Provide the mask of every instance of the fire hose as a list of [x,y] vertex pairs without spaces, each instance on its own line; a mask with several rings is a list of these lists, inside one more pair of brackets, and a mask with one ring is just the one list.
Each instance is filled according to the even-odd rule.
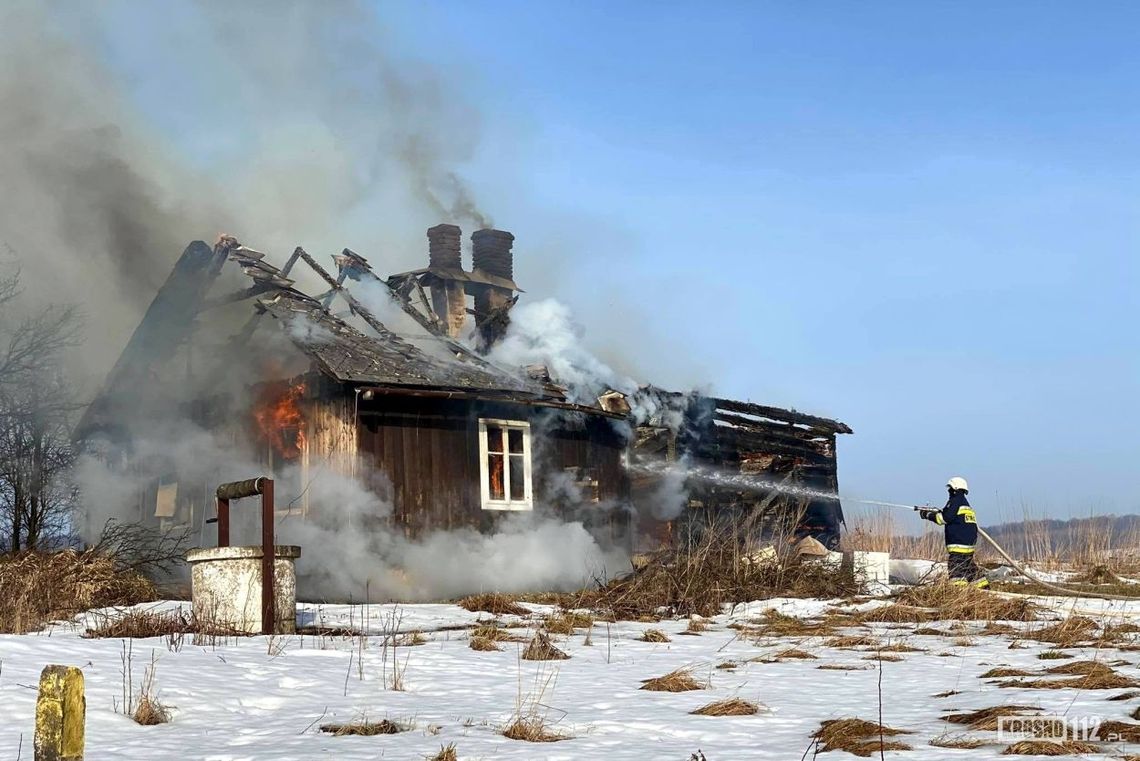
[[[1090,598],[1110,600],[1123,600],[1140,599],[1140,595],[1113,595],[1083,590],[1066,588],[1060,585],[1046,581],[1036,576],[1015,560],[985,531],[979,525],[978,532],[1010,566],[1023,576],[1043,587],[1068,596],[1077,595]],[[852,501],[879,506],[898,508],[918,511],[923,510],[937,510],[937,508],[920,507],[879,501],[857,499]]]

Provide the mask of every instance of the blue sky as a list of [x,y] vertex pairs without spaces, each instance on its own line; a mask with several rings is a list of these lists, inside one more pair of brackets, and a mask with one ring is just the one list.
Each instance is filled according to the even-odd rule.
[[[517,278],[530,297],[555,296],[571,305],[596,350],[622,370],[662,385],[710,384],[717,393],[839,417],[857,431],[840,443],[840,485],[858,496],[909,502],[940,499],[947,476],[964,474],[982,513],[997,517],[1140,511],[1132,476],[1140,455],[1140,354],[1135,305],[1140,159],[1140,6],[1126,3],[977,2],[657,3],[437,2],[376,4],[386,48],[404,62],[425,61],[456,81],[478,116],[469,124],[474,147],[455,167],[499,226],[517,233]],[[185,104],[166,88],[164,63],[142,58],[148,43],[134,36],[136,53],[111,50],[109,57],[128,75],[141,106],[174,143],[203,162],[222,139],[217,123],[187,130]],[[235,120],[229,128],[256,140],[256,130]]]

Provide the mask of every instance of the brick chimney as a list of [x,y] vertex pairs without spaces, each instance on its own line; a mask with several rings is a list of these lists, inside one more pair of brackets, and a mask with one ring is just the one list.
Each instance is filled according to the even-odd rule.
[[[441,319],[448,334],[454,338],[461,335],[466,319],[466,302],[463,284],[453,280],[437,281],[431,287],[432,306],[437,316]],[[428,229],[427,234],[429,242],[429,267],[462,271],[461,250],[461,229],[457,226],[449,224],[440,224]]]
[[[471,235],[473,247],[473,268],[476,274],[481,273],[513,281],[513,258],[512,249],[514,235],[506,231],[491,229],[481,229]],[[475,294],[475,317],[480,336],[482,349],[487,350],[504,335],[509,324],[508,312],[512,302],[513,288],[485,285]]]

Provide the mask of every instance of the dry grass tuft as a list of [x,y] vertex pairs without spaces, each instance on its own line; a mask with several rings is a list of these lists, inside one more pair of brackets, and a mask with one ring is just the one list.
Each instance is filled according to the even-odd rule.
[[484,637],[473,635],[469,637],[469,645],[470,649],[481,652],[500,651],[501,649],[494,640]]
[[868,623],[924,623],[939,620],[940,616],[936,613],[919,607],[894,603],[878,607],[864,612],[857,615],[858,621]]
[[730,698],[711,703],[691,711],[691,714],[707,716],[737,716],[754,715],[760,712],[760,705],[738,698]]
[[757,634],[776,637],[785,636],[827,636],[834,632],[835,626],[830,620],[816,621],[803,619],[781,613],[773,609],[769,609],[764,613],[762,618],[755,622],[760,626],[755,630]]
[[1140,743],[1140,725],[1116,720],[1107,720],[1097,726],[1098,736],[1101,741],[1112,742]]
[[1034,672],[1011,667],[995,667],[983,673],[978,677],[983,679],[1034,676]]
[[817,669],[824,670],[848,671],[865,670],[870,670],[874,668],[871,666],[862,666],[839,664],[824,664],[817,666]]
[[168,723],[171,719],[170,710],[153,695],[145,691],[140,697],[131,718],[139,725],[150,726]]
[[515,642],[524,641],[524,638],[512,633],[508,630],[493,623],[483,623],[471,629],[469,637],[479,637],[496,642]]
[[950,633],[944,630],[931,627],[921,627],[914,630],[914,635],[934,636],[945,637],[950,636]]
[[773,658],[777,660],[793,659],[810,660],[818,659],[818,657],[806,651],[794,648],[790,648],[774,654]]
[[1065,659],[1072,658],[1074,655],[1055,650],[1048,650],[1050,651],[1045,651],[1037,655],[1037,659],[1048,660]]
[[1044,673],[1053,674],[1078,675],[1106,675],[1115,673],[1111,667],[1103,663],[1095,661],[1083,660],[1085,661],[1075,661],[1063,664],[1046,669]]
[[639,637],[637,639],[644,642],[657,643],[667,643],[671,641],[665,633],[658,629],[649,628]]
[[882,652],[903,653],[926,652],[928,651],[923,648],[919,648],[908,645],[904,643],[896,643],[876,649]]
[[1000,755],[1013,755],[1046,756],[1050,757],[1088,754],[1100,752],[1100,748],[1092,743],[1073,740],[1058,742],[1043,740],[1025,740],[1009,746]]
[[472,612],[486,612],[496,616],[511,615],[524,617],[530,615],[531,611],[519,604],[513,597],[500,593],[483,593],[462,598],[456,602],[461,607]]
[[827,647],[851,649],[861,647],[878,647],[879,641],[873,637],[865,635],[843,635],[830,638],[823,643]]
[[322,732],[339,736],[355,735],[360,736],[392,735],[408,731],[411,727],[386,719],[376,722],[364,720],[343,724],[332,723],[321,725],[319,729]]
[[547,661],[554,660],[565,660],[571,657],[556,647],[545,632],[538,631],[523,652],[521,657],[525,660]]
[[740,665],[734,661],[724,661],[716,666],[717,669],[722,670],[731,670],[735,669]]
[[870,661],[893,662],[901,662],[905,660],[903,657],[897,655],[887,654],[871,654],[873,655],[864,656],[862,660]]
[[102,616],[95,625],[84,631],[83,638],[147,638],[196,633],[201,628],[193,616],[177,611],[156,612],[145,610],[129,610],[121,613]]
[[1001,705],[969,712],[944,715],[941,719],[950,723],[965,725],[973,730],[982,731],[996,731],[998,727],[998,718],[1013,716],[1029,716],[1026,712],[1043,710],[1038,706],[1016,705]]
[[573,612],[562,612],[545,619],[543,626],[550,633],[569,636],[573,634],[576,629],[590,629],[594,623],[594,618],[588,614]]
[[458,758],[455,743],[451,743],[446,746],[441,747],[440,751],[434,755],[429,757],[425,757],[425,761],[458,761]]
[[[1122,701],[1131,700],[1137,697],[1140,697],[1140,691],[1128,691],[1126,692],[1111,696],[1105,699],[1112,701]],[[1140,718],[1140,716],[1135,716],[1134,714],[1133,718]]]
[[690,668],[680,668],[660,677],[643,680],[641,690],[667,692],[679,692],[700,690],[705,689],[705,685],[695,679]]
[[604,610],[623,620],[636,620],[645,615],[656,615],[662,608],[677,616],[698,615],[709,618],[720,613],[724,605],[743,601],[787,597],[846,598],[857,591],[857,584],[850,571],[812,563],[791,566],[785,563],[761,563],[750,560],[751,548],[761,543],[760,529],[744,518],[727,514],[708,525],[702,525],[701,538],[682,542],[648,556],[643,565],[631,574],[614,580],[602,588],[585,592],[578,596],[577,605],[594,610]]
[[1100,690],[1140,687],[1140,682],[1122,675],[1110,669],[1108,671],[1084,676],[1066,679],[1039,679],[1035,680],[1017,679],[998,683],[997,687],[1010,688]]
[[957,749],[976,749],[987,745],[986,741],[978,738],[974,738],[958,736],[943,735],[932,739],[928,742],[932,746],[937,747]]
[[822,744],[822,752],[842,750],[857,756],[866,757],[889,750],[911,750],[911,746],[898,742],[889,742],[880,738],[909,733],[857,718],[823,720],[820,727],[812,736]]
[[1011,599],[970,587],[961,587],[945,582],[935,584],[911,587],[900,593],[896,598],[899,604],[935,611],[935,618],[930,620],[982,621],[1030,621],[1037,620],[1038,609],[1027,600],[1022,598]]
[[0,557],[0,633],[20,634],[40,629],[51,620],[67,619],[80,612],[93,608],[132,605],[156,599],[155,586],[137,571],[120,569],[113,557],[94,550],[80,552],[70,549],[55,553],[38,553],[30,552]]
[[698,635],[708,630],[710,625],[702,619],[693,617],[689,619],[688,623],[685,630],[681,632],[681,634],[690,635]]
[[568,736],[548,729],[544,721],[537,717],[518,717],[502,731],[502,735],[510,739],[522,741],[539,743],[554,742],[570,739]]
[[1063,647],[1071,647],[1080,642],[1087,641],[1094,637],[1099,628],[1095,621],[1086,617],[1078,616],[1072,616],[1062,621],[1025,634],[1025,638],[1051,643]]
[[954,690],[949,690],[943,692],[932,695],[932,697],[937,698],[944,698],[959,694],[960,694],[960,691]]

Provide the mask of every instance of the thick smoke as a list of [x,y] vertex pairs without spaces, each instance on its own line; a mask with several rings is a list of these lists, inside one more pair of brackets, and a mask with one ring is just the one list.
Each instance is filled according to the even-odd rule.
[[583,342],[583,329],[574,320],[568,307],[552,298],[518,304],[511,311],[511,321],[506,335],[491,351],[489,358],[502,366],[519,367],[535,364],[546,366],[555,380],[566,387],[572,401],[587,404],[595,403],[599,395],[610,389],[633,395],[637,390],[637,383],[631,379],[621,376],[587,349]]
[[393,35],[369,3],[346,0],[320,4],[301,1],[56,4],[16,0],[0,7],[0,194],[0,240],[17,256],[29,300],[79,303],[90,319],[87,346],[76,367],[89,387],[100,381],[186,242],[226,231],[265,250],[288,250],[301,241],[317,250],[338,250],[345,245],[390,251],[392,241],[422,240],[422,230],[440,219],[484,225],[487,221],[458,172],[478,145],[478,113],[461,97],[462,83],[431,66],[393,53]]
[[[473,529],[434,531],[412,540],[387,522],[392,513],[391,495],[382,475],[371,473],[367,483],[320,465],[305,470],[291,465],[276,472],[278,509],[297,507],[307,499],[312,513],[278,516],[276,543],[301,545],[303,554],[298,562],[301,595],[318,599],[428,600],[446,599],[483,591],[573,590],[627,568],[629,562],[623,551],[603,549],[582,524],[544,517],[541,505],[535,514],[513,516],[492,533],[484,535]],[[192,483],[194,473],[210,484],[245,478],[263,468],[213,434],[182,424],[174,437],[161,435],[136,441],[140,450],[154,450],[183,463],[182,484]],[[109,518],[124,519],[124,506],[134,504],[148,481],[134,478],[94,456],[85,455],[76,471],[76,480],[89,505],[88,518],[99,527]],[[231,511],[233,544],[257,544],[260,537],[255,506],[238,503]],[[203,520],[212,510],[208,494],[196,511],[191,543],[209,547],[216,542],[216,528]]]

